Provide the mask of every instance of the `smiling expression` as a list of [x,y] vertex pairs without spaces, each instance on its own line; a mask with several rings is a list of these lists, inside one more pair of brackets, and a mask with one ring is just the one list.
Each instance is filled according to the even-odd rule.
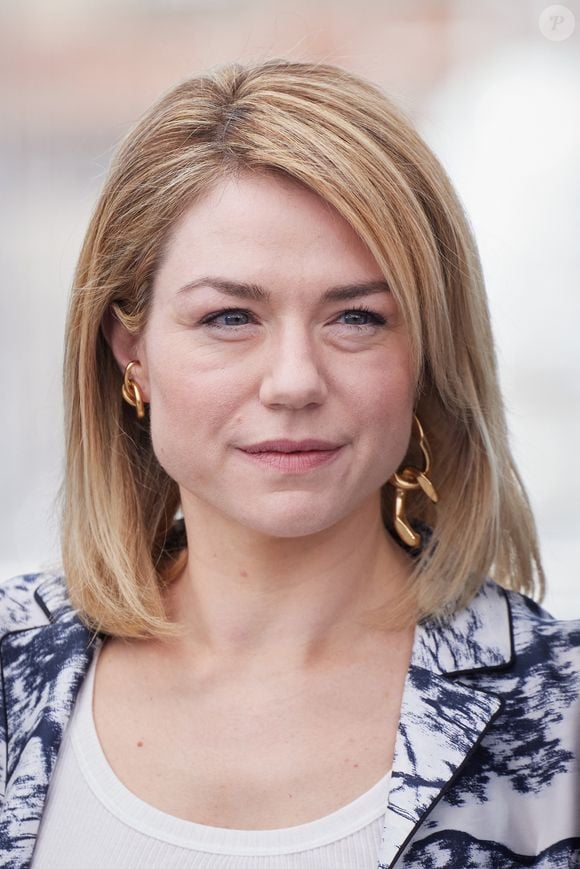
[[[290,180],[265,173],[246,174],[222,180],[186,210],[173,228],[153,284],[153,297],[147,324],[137,345],[138,381],[150,406],[152,444],[159,462],[180,487],[183,505],[209,506],[232,520],[273,536],[298,536],[326,529],[373,498],[404,458],[409,440],[415,392],[407,332],[377,262],[343,217],[315,193]],[[342,445],[331,460],[296,469],[252,459],[239,448],[268,439],[318,438]]]

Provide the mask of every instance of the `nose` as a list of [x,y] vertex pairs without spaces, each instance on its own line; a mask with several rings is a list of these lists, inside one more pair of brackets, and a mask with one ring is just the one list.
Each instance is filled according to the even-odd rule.
[[327,394],[327,385],[322,371],[318,352],[313,339],[302,326],[296,324],[284,330],[282,336],[278,334],[271,336],[271,340],[266,351],[265,371],[260,388],[260,399],[266,406],[283,406],[298,409],[314,404],[323,404]]

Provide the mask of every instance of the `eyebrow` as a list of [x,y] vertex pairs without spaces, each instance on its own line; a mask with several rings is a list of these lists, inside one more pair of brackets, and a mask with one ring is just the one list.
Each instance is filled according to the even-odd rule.
[[[261,302],[270,302],[272,297],[269,291],[255,283],[239,282],[215,276],[204,276],[188,283],[179,289],[178,294],[185,293],[202,286],[210,286],[230,296]],[[374,280],[372,281],[341,285],[331,287],[322,294],[321,301],[326,302],[351,300],[363,296],[380,293],[390,293],[390,288],[386,280]]]

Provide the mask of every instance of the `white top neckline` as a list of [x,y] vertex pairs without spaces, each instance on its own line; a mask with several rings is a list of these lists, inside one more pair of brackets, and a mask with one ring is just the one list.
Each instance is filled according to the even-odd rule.
[[111,768],[99,741],[94,721],[92,706],[96,663],[104,640],[98,639],[89,671],[80,689],[68,734],[83,776],[96,797],[114,816],[128,826],[144,834],[181,847],[219,854],[258,855],[291,853],[325,845],[356,832],[386,814],[390,777],[390,770],[369,790],[345,806],[323,817],[307,823],[279,829],[263,830],[241,830],[203,825],[173,816],[143,801],[123,784]]

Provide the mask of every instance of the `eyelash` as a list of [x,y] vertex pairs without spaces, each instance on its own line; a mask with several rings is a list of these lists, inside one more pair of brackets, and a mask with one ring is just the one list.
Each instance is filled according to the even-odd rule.
[[[361,312],[369,314],[376,322],[368,324],[345,324],[350,326],[355,329],[365,331],[370,326],[383,326],[387,324],[387,320],[382,315],[363,305],[350,308],[340,312],[344,314]],[[226,314],[239,313],[249,314],[250,312],[240,308],[227,308],[216,312],[203,319],[201,323],[216,329],[225,329],[231,331],[242,327],[248,324],[239,324],[231,326],[217,325],[214,321],[219,317]]]

